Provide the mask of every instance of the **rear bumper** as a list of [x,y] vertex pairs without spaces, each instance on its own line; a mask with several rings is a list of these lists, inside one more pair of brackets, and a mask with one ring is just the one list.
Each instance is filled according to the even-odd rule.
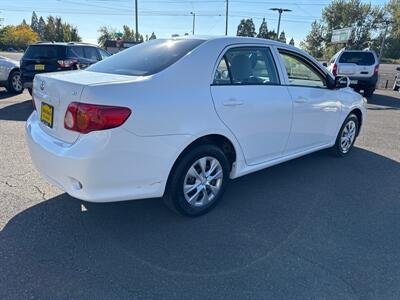
[[355,77],[349,76],[350,80],[357,80],[357,84],[350,84],[350,87],[354,88],[358,88],[362,89],[366,87],[373,89],[375,89],[378,81],[378,77],[377,75],[373,75],[375,76],[364,78],[366,77]]
[[67,144],[43,132],[39,125],[38,115],[35,111],[26,122],[26,139],[33,163],[41,174],[51,182],[75,198],[92,202],[108,202],[159,197],[163,195],[168,175],[174,161],[173,157],[177,157],[177,144],[182,143],[187,137],[183,136],[149,137],[139,137],[122,128],[96,132],[83,135],[73,144]]
[[23,88],[32,88],[33,86],[33,82],[32,81],[30,82],[23,82]]

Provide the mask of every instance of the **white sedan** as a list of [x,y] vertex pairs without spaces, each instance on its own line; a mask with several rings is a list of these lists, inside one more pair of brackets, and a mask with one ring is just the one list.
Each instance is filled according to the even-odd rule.
[[135,46],[81,71],[66,72],[37,75],[34,80],[33,91],[35,110],[26,123],[27,140],[33,162],[42,175],[73,197],[92,202],[107,202],[158,197],[163,197],[167,205],[174,210],[189,216],[201,215],[213,208],[221,198],[228,180],[325,148],[331,148],[337,156],[345,156],[351,150],[365,118],[365,99],[347,87],[346,80],[335,79],[323,66],[305,52],[285,44],[264,39],[227,37],[209,39],[192,37],[173,39],[158,39]]

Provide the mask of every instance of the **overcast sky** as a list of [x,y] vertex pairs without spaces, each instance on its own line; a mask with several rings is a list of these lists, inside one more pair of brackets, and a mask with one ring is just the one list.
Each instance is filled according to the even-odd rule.
[[[40,16],[46,17],[50,14],[60,16],[66,21],[78,27],[79,33],[85,42],[96,42],[98,34],[97,30],[101,26],[106,25],[121,30],[124,24],[135,27],[134,10],[134,0],[0,0],[0,16],[3,20],[4,25],[20,23],[25,18],[29,25],[33,9]],[[157,37],[169,37],[174,34],[192,33],[192,16],[190,12],[196,12],[195,34],[204,35],[223,35],[225,31],[225,0],[138,0],[139,12],[139,32],[143,34],[150,34],[154,31]],[[285,31],[288,40],[293,36],[297,46],[299,41],[303,39],[309,31],[311,22],[320,18],[322,10],[331,1],[325,0],[286,0],[282,1],[260,0],[229,0],[229,35],[236,35],[237,26],[242,18],[253,18],[257,32],[263,17],[267,20],[268,28],[276,30],[278,14],[268,8],[281,7],[293,10],[282,15],[281,30]],[[387,1],[373,0],[370,3],[382,5]]]

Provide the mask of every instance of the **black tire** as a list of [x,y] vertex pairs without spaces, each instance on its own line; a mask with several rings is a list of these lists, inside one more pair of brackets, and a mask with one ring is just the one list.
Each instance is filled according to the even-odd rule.
[[[180,214],[192,217],[200,216],[208,212],[215,207],[222,197],[229,179],[230,166],[229,161],[223,151],[217,146],[210,144],[206,144],[197,147],[191,150],[182,157],[176,164],[170,174],[167,185],[165,194],[163,200],[167,207]],[[222,180],[217,193],[211,201],[202,206],[196,206],[191,204],[186,200],[183,188],[186,175],[193,164],[203,157],[210,157],[216,159],[219,163],[222,169]],[[204,197],[204,193],[203,191],[200,198]]]
[[396,81],[393,86],[393,91],[398,91],[400,87],[400,86],[396,85]]
[[[8,79],[7,89],[10,93],[17,94],[21,94],[23,91],[23,87],[21,81],[21,75],[19,70],[15,70],[11,72]],[[18,81],[19,83],[17,85],[13,82]]]
[[[338,157],[343,157],[349,154],[354,145],[355,142],[358,135],[359,129],[359,122],[358,117],[354,114],[350,114],[345,120],[342,125],[340,130],[337,136],[335,144],[331,149],[333,154]],[[349,147],[348,150],[344,150],[341,144],[341,139],[346,126],[352,120],[355,124],[355,134],[354,138]]]
[[28,91],[31,96],[32,96],[32,88],[27,88]]
[[367,98],[372,96],[375,90],[374,89],[370,89],[366,88],[363,93],[364,97],[365,97]]

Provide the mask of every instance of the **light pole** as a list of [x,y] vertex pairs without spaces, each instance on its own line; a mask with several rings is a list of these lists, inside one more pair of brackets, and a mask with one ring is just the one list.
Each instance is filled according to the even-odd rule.
[[270,10],[274,11],[278,11],[279,15],[277,31],[276,40],[280,39],[279,38],[280,24],[281,20],[281,16],[283,12],[289,12],[293,10],[282,8],[270,8]]
[[226,13],[226,18],[225,35],[228,35],[228,16],[229,4],[229,0],[226,0],[226,11],[225,15]]
[[139,39],[138,24],[138,0],[135,0],[135,31],[136,29],[135,38],[135,39],[137,43]]
[[193,36],[195,33],[195,20],[196,14],[194,12],[190,12],[190,13],[193,17],[192,33]]

